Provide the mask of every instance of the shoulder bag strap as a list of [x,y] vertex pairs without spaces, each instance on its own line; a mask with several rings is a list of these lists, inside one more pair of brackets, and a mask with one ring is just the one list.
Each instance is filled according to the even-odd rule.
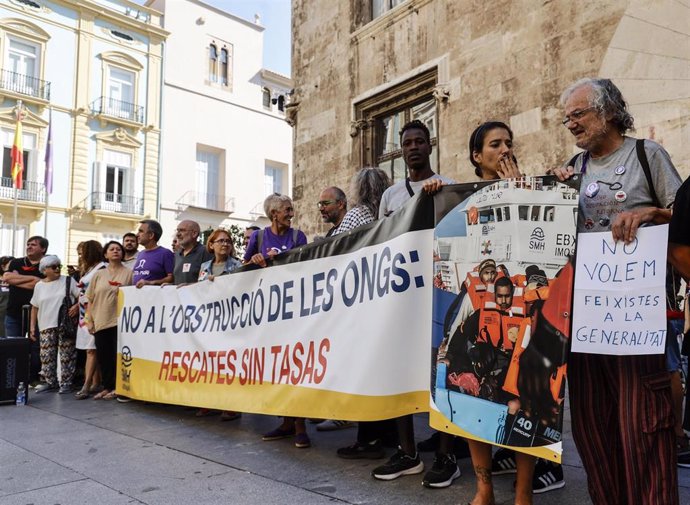
[[658,208],[661,208],[661,204],[656,194],[651,173],[651,171],[645,149],[644,148],[644,139],[637,139],[636,144],[636,150],[638,159],[643,169],[648,185],[652,198],[653,205]]

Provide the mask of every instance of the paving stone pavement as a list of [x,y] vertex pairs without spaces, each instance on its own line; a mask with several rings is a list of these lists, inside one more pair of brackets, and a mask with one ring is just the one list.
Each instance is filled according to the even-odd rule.
[[[296,449],[290,439],[271,442],[261,442],[260,434],[277,426],[279,420],[275,417],[245,414],[239,421],[221,422],[218,416],[196,418],[193,410],[184,407],[136,402],[122,404],[112,401],[78,401],[69,395],[43,393],[32,397],[27,407],[0,406],[0,505],[64,505],[177,504],[186,505],[219,504],[403,504],[464,504],[474,496],[473,476],[469,459],[458,461],[464,475],[448,489],[431,490],[421,487],[421,475],[405,477],[391,482],[380,482],[370,477],[370,470],[381,462],[338,459],[335,450],[354,441],[355,429],[320,434],[311,424],[308,428],[314,446],[310,449]],[[566,410],[564,457],[565,488],[535,497],[535,504],[587,504],[586,478],[569,433],[569,417]],[[497,504],[512,504],[513,475],[495,477]],[[690,503],[690,470],[679,469],[681,503]],[[415,418],[418,440],[430,435],[425,414]],[[425,464],[430,467],[433,454],[422,454]]]

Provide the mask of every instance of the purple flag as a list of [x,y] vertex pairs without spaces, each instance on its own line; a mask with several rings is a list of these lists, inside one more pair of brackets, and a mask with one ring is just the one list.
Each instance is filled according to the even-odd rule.
[[49,121],[48,134],[44,159],[45,163],[45,177],[44,182],[46,190],[48,194],[52,194],[53,179],[53,175],[52,134],[52,109],[49,114]]

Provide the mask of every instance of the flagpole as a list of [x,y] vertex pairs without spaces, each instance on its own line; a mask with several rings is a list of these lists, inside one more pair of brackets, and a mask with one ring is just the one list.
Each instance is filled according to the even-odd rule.
[[18,195],[19,189],[15,187],[14,192],[13,219],[12,244],[12,255],[17,257],[16,237],[18,212]]
[[16,117],[15,136],[12,149],[12,173],[14,192],[13,219],[12,244],[12,251],[14,256],[17,257],[17,246],[16,242],[18,219],[18,206],[19,190],[22,185],[23,159],[23,151],[21,147],[21,129],[22,111],[23,105],[22,100],[18,100],[15,110]]
[[46,146],[44,160],[45,165],[44,180],[45,205],[44,222],[44,237],[47,238],[48,232],[48,219],[49,197],[52,192],[53,180],[52,144],[52,107],[49,111],[49,122],[46,142]]

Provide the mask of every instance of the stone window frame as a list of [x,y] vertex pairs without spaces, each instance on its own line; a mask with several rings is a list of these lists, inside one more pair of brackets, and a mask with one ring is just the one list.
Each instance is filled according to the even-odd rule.
[[[408,111],[400,127],[410,119],[409,112],[412,107],[430,100],[437,100],[436,107],[436,123],[437,127],[436,136],[431,139],[433,150],[432,155],[437,161],[439,157],[438,129],[439,119],[439,110],[437,92],[437,81],[438,75],[437,68],[434,67],[414,77],[392,86],[354,104],[354,119],[351,124],[350,134],[358,148],[359,156],[359,166],[378,166],[379,161],[385,162],[401,156],[402,149],[395,150],[378,157],[377,152],[377,146],[380,141],[380,129],[378,123],[381,119],[400,111]],[[432,164],[437,172],[438,162]],[[393,172],[391,168],[389,176],[393,177]]]

